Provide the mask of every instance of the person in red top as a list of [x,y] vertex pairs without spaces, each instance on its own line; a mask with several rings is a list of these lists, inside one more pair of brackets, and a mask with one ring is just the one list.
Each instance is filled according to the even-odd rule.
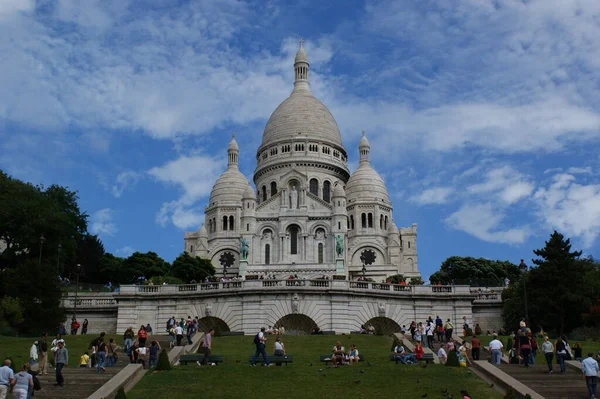
[[80,326],[80,323],[74,318],[72,319],[71,328],[71,335],[76,335],[78,330]]
[[147,334],[146,329],[144,325],[142,325],[138,331],[138,338],[139,346],[141,347],[145,347],[145,345],[147,338]]
[[417,341],[415,344],[414,352],[417,362],[421,360],[423,356],[424,353],[423,348],[420,343],[420,342]]
[[473,360],[479,360],[481,343],[480,342],[478,338],[474,335],[473,336],[471,341],[471,345],[472,355]]

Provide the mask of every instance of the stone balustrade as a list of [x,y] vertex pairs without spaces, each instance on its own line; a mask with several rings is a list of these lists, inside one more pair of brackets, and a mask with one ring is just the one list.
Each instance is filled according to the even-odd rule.
[[[219,292],[269,290],[273,289],[280,290],[333,290],[386,293],[393,295],[431,295],[435,296],[460,295],[469,295],[473,294],[468,286],[416,286],[369,282],[365,281],[325,280],[315,280],[287,279],[285,280],[250,280],[178,285],[157,285],[153,286],[143,285],[123,285],[115,296],[124,295],[186,295],[207,292]],[[495,299],[500,299],[497,293],[494,293]],[[491,296],[485,299],[492,299]]]
[[[82,292],[77,294],[77,307],[81,309],[88,308],[117,308],[117,302],[114,297],[115,293],[94,293]],[[63,295],[61,302],[61,305],[65,308],[70,309],[74,308],[76,300],[75,297],[75,293],[68,293],[68,295]]]

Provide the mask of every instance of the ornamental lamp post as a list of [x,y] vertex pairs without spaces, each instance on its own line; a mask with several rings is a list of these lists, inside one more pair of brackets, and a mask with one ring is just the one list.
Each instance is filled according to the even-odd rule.
[[75,298],[73,315],[73,319],[76,319],[76,315],[78,299],[79,284],[79,280],[81,269],[82,268],[81,264],[77,264],[76,269],[76,285]]
[[525,263],[523,259],[521,259],[519,266],[519,270],[521,271],[523,280],[524,292],[524,296],[525,316],[525,320],[528,325],[529,325],[528,309],[527,296],[526,284],[527,280],[527,275],[528,267]]
[[43,246],[46,240],[43,234],[42,234],[39,239],[40,245],[39,262],[39,266],[41,266],[42,258],[42,252]]
[[363,276],[363,280],[365,280],[366,268],[365,264],[364,263],[363,261],[362,272]]

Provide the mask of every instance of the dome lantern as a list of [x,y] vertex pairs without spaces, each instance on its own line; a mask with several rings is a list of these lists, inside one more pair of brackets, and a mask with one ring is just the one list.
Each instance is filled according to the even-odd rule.
[[360,164],[361,163],[365,162],[369,163],[370,162],[369,157],[370,149],[370,145],[365,135],[365,131],[363,129],[362,133],[362,137],[359,143]]
[[303,47],[303,39],[299,39],[300,46],[295,58],[294,65],[295,76],[294,87],[294,92],[306,92],[310,93],[309,83],[308,78],[309,68],[309,64],[307,55]]
[[237,167],[238,163],[239,148],[237,143],[235,139],[235,133],[232,133],[232,138],[229,144],[228,149],[228,168],[231,167]]

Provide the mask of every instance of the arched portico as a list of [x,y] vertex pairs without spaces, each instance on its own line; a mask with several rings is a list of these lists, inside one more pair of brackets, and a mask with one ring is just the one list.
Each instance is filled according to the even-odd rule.
[[371,324],[375,329],[375,335],[389,335],[395,333],[401,332],[401,327],[398,323],[391,319],[387,317],[375,317],[368,320],[364,325],[366,329]]
[[229,326],[221,319],[216,317],[210,316],[199,319],[199,330],[203,332],[208,332],[211,328],[215,330],[215,335],[220,335],[224,332],[229,332],[230,330]]
[[285,335],[308,335],[312,333],[318,326],[314,320],[307,316],[302,314],[288,314],[278,320],[274,327],[280,328],[282,325],[285,329]]

